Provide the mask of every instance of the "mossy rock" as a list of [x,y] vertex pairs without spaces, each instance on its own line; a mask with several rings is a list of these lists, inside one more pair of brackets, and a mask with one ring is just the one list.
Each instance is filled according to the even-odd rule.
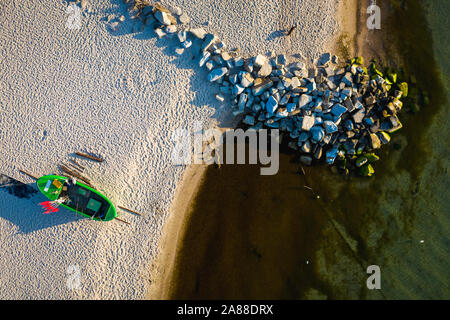
[[374,75],[378,75],[382,77],[383,77],[383,73],[377,69],[375,63],[372,63],[370,66],[371,71]]
[[410,103],[410,108],[411,112],[416,113],[418,113],[420,110],[420,106],[416,103],[412,103],[411,105]]
[[408,95],[409,95],[408,97],[413,100],[416,101],[417,101],[417,100],[419,96],[419,90],[415,87],[410,87],[409,90]]
[[402,91],[402,97],[407,97],[408,95],[408,84],[405,82],[403,82],[399,84],[399,90]]
[[423,97],[422,95],[423,101],[423,105],[426,106],[429,104],[429,97],[427,93],[423,93]]
[[375,172],[371,164],[367,164],[361,167],[361,175],[367,177],[371,177],[374,173]]
[[396,83],[397,81],[397,74],[395,73],[389,73],[388,75],[388,79],[392,82],[390,83]]
[[368,153],[364,156],[368,159],[369,163],[372,163],[379,160],[379,157],[374,153]]
[[360,167],[367,163],[368,161],[367,157],[363,156],[361,157],[359,157],[356,161],[356,163],[355,163],[357,167]]
[[394,146],[394,150],[400,150],[402,148],[401,144],[397,143],[394,143],[393,148]]

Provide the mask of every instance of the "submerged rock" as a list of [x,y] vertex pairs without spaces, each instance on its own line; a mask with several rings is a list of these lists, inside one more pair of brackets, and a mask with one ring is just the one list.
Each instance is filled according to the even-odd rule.
[[301,155],[299,159],[302,164],[309,166],[311,165],[313,160],[311,156],[305,155]]
[[371,164],[365,164],[367,165],[362,166],[360,171],[362,176],[369,177],[373,175],[375,171],[374,170]]

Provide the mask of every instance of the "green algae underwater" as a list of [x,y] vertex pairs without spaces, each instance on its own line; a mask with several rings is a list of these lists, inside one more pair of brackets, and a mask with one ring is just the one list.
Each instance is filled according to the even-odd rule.
[[[182,242],[177,251],[169,298],[176,299],[450,299],[448,271],[449,226],[448,131],[448,76],[441,81],[440,68],[446,76],[450,71],[445,56],[448,51],[445,14],[450,10],[449,2],[429,1],[426,9],[417,1],[391,1],[393,10],[391,22],[392,40],[402,57],[402,77],[410,79],[413,89],[406,107],[417,111],[416,102],[421,109],[416,113],[403,111],[399,115],[404,127],[381,152],[372,178],[348,177],[336,174],[323,165],[304,167],[304,176],[294,155],[282,147],[279,173],[273,176],[260,176],[259,165],[235,165],[209,166],[202,184],[190,211]],[[379,265],[381,270],[381,290],[368,290],[366,284],[368,276],[366,270],[369,265]]]

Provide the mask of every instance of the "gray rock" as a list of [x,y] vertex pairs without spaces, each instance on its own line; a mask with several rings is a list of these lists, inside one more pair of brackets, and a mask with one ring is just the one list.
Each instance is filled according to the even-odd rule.
[[306,94],[302,94],[300,97],[299,103],[298,104],[299,108],[301,108],[306,107],[311,101],[312,103],[313,97],[311,96]]
[[313,160],[311,156],[303,155],[299,157],[299,159],[302,164],[309,166],[311,165]]
[[178,16],[182,15],[182,11],[181,8],[177,7],[174,7],[173,9],[173,13]]
[[216,94],[215,97],[218,101],[223,102],[225,100],[224,96],[220,94]]
[[235,97],[236,96],[240,94],[244,91],[245,88],[238,84],[235,84],[232,88],[232,93]]
[[252,90],[254,96],[258,96],[262,94],[262,93],[273,85],[273,82],[270,80],[265,79],[265,80],[261,78],[257,78],[254,82]]
[[164,31],[159,28],[158,28],[154,30],[155,33],[159,39],[163,38],[166,34]]
[[380,140],[376,134],[372,133],[368,136],[370,144],[370,145],[372,149],[376,149],[381,147],[381,143]]
[[274,113],[278,107],[278,103],[276,99],[275,99],[273,95],[271,96],[270,96],[266,104],[266,108],[267,112],[272,113]]
[[224,76],[228,71],[229,70],[225,67],[220,67],[222,68],[217,68],[211,71],[208,75],[208,80],[211,82],[217,81],[218,80]]
[[316,142],[321,142],[323,139],[325,135],[325,132],[323,128],[319,126],[313,126],[310,130],[312,140]]
[[187,37],[187,35],[186,31],[179,31],[177,35],[179,42],[182,43],[185,41],[186,41]]
[[196,28],[188,30],[197,38],[203,40],[205,37],[207,33],[204,29],[200,27],[201,28]]
[[287,112],[293,112],[296,108],[297,104],[296,106],[296,103],[288,103],[286,106]]
[[329,53],[324,53],[324,55],[323,53],[319,59],[318,64],[320,66],[324,66],[328,64],[331,60],[331,54]]
[[330,121],[326,120],[328,121],[324,121],[324,125],[326,133],[329,134],[333,133],[338,131],[338,128],[334,122]]
[[353,119],[356,124],[362,123],[363,120],[366,113],[364,108],[357,111],[357,112],[352,115]]
[[270,75],[272,71],[272,67],[269,63],[265,63],[260,69],[257,74],[258,74],[259,77],[265,77]]
[[286,56],[283,54],[279,54],[281,55],[278,55],[276,60],[277,64],[284,65],[286,64],[287,60],[286,61]]
[[201,48],[203,52],[204,51],[208,50],[213,43],[217,41],[216,35],[209,33],[205,35],[203,44]]
[[340,104],[335,104],[331,109],[331,113],[337,117],[339,117],[347,111],[347,108],[346,108]]
[[208,70],[212,70],[215,66],[215,65],[214,61],[207,61],[205,64],[205,65]]
[[250,115],[246,115],[243,121],[243,123],[247,124],[248,125],[253,126],[255,123],[255,119],[254,117]]
[[182,24],[188,24],[191,20],[187,14],[185,13],[183,13],[183,14],[179,16],[179,19]]
[[298,140],[299,144],[297,145],[301,146],[303,142],[304,142],[309,138],[309,134],[306,132],[304,131],[300,133]]
[[249,96],[245,93],[242,93],[239,98],[239,100],[238,105],[239,109],[243,109],[247,101],[248,97]]
[[337,156],[339,151],[337,146],[334,146],[326,152],[326,160],[329,165],[333,164]]
[[281,105],[286,105],[288,102],[291,96],[291,92],[290,94],[289,92],[285,94],[282,98],[279,103]]
[[182,45],[184,48],[188,48],[191,47],[192,43],[193,42],[189,39],[188,39],[182,43]]
[[350,72],[347,72],[344,76],[341,81],[341,85],[343,82],[345,88],[346,85],[347,86],[352,86],[353,84],[352,80],[352,76]]
[[315,151],[314,152],[314,158],[318,160],[320,160],[322,157],[322,150],[323,150],[321,146],[319,145],[317,145],[317,147]]
[[345,119],[344,126],[348,132],[349,131],[350,131],[354,129],[354,125],[351,119],[347,119],[346,121]]
[[175,25],[168,25],[167,27],[166,25],[165,32],[168,34],[173,34],[177,32],[177,26]]
[[168,13],[160,11],[156,11],[154,15],[157,20],[161,23],[168,26],[172,24]]
[[183,54],[185,49],[183,48],[177,47],[176,49],[175,47],[175,52],[177,55],[181,55]]
[[292,77],[291,82],[291,88],[295,89],[296,88],[300,86],[301,84],[301,83],[298,77]]
[[301,150],[305,153],[310,153],[311,151],[311,144],[309,140],[306,140],[303,144],[301,148]]
[[332,63],[337,64],[338,64],[339,60],[338,56],[334,55],[333,55],[332,59]]
[[244,61],[241,57],[238,57],[234,58],[234,63],[235,67],[242,67],[244,65]]
[[352,112],[356,109],[355,108],[351,99],[349,98],[348,98],[344,100],[344,104],[347,109],[348,112]]
[[302,125],[302,130],[307,131],[308,131],[314,126],[315,122],[315,117],[313,116],[306,116],[303,118]]
[[293,63],[288,66],[290,70],[306,70],[306,66],[305,63],[301,62],[297,62]]
[[261,67],[266,64],[268,63],[268,61],[267,57],[260,54],[258,54],[255,58],[254,65],[257,67]]
[[205,64],[209,59],[211,55],[211,53],[209,52],[203,52],[202,56],[199,62],[199,67],[203,67]]
[[252,85],[254,81],[254,79],[250,73],[246,72],[245,72],[242,74],[241,85],[246,88]]

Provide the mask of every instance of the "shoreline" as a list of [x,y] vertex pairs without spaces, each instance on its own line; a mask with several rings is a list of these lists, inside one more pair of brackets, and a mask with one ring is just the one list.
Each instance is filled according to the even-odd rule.
[[[183,248],[182,244],[192,218],[196,204],[195,200],[200,194],[201,188],[204,187],[204,182],[208,167],[209,166],[203,165],[197,169],[193,164],[187,170],[182,181],[179,185],[171,210],[171,214],[163,231],[163,241],[160,248],[161,252],[155,263],[162,270],[155,273],[155,279],[147,295],[148,299],[170,299],[173,295],[174,279],[175,281],[176,259],[177,255]],[[354,40],[350,42],[350,46],[351,56],[364,55],[364,47],[359,44],[366,35],[366,33],[359,33],[361,19],[365,19],[361,10],[361,6],[358,0],[349,0],[339,4],[338,8],[339,24],[342,30],[333,36],[328,45],[330,51],[342,57],[342,53],[339,47],[339,39],[346,34],[351,34]],[[348,23],[346,17],[349,8],[353,9],[352,19]],[[195,179],[193,184],[189,179],[193,175]],[[369,3],[369,0],[364,0],[365,3]]]
[[167,219],[162,231],[162,235],[159,248],[159,253],[153,263],[153,267],[150,273],[152,282],[146,295],[146,299],[159,300],[164,300],[168,297],[171,287],[170,278],[174,270],[176,263],[176,257],[180,248],[179,245],[182,240],[186,231],[195,198],[199,191],[205,177],[206,171],[208,166],[204,164],[191,164],[185,171],[176,191],[168,219]]
[[[268,218],[263,210],[260,216],[252,217],[248,210],[259,210],[254,205],[264,199],[255,198],[242,184],[248,182],[232,171],[222,175],[211,169],[195,207],[196,212],[186,217],[189,221],[191,234],[185,234],[185,247],[181,249],[181,265],[175,266],[171,281],[178,285],[166,298],[186,299],[199,298],[266,298],[275,296],[290,298],[343,298],[394,299],[414,295],[421,297],[414,287],[396,289],[397,280],[402,286],[411,281],[400,273],[410,262],[400,263],[394,257],[405,251],[408,260],[423,270],[431,270],[429,266],[415,259],[417,255],[426,257],[424,252],[410,238],[418,239],[423,236],[422,221],[413,226],[411,221],[416,215],[423,220],[420,209],[409,212],[420,200],[413,200],[402,210],[396,206],[409,193],[408,188],[414,188],[414,183],[405,183],[405,173],[414,176],[417,164],[410,162],[399,171],[400,153],[391,148],[384,152],[392,153],[392,159],[382,162],[376,179],[355,181],[351,187],[319,168],[306,168],[306,173],[315,190],[317,185],[330,190],[323,190],[319,203],[313,202],[303,193],[287,192],[310,210],[300,219],[301,212],[297,212],[296,219],[288,220],[295,228],[281,227],[276,238],[270,233],[279,220],[268,223],[261,221]],[[347,23],[342,31],[355,34],[347,48],[353,57],[361,55],[366,59],[376,58],[385,66],[403,67],[405,62],[400,63],[389,27],[388,18],[393,18],[393,12],[383,2],[382,7],[382,30],[367,31],[362,25],[368,16],[363,9],[369,0],[354,8],[354,20]],[[382,264],[388,284],[384,291],[368,292],[364,288],[366,274],[363,265]],[[230,202],[237,198],[237,204],[229,206],[215,215],[206,216],[211,202],[219,201],[207,191],[214,190],[217,179],[219,183],[226,183],[228,188],[219,188]],[[398,136],[394,136],[395,142],[403,144],[410,140],[414,117],[405,113],[410,125]],[[442,258],[441,242],[426,255],[428,259],[434,260]],[[268,202],[267,210],[277,210],[281,224],[286,224],[285,210],[291,210],[283,206],[272,208]],[[234,214],[240,204],[246,206],[242,196],[250,197],[251,208]],[[430,290],[436,297],[442,294],[431,275],[427,277],[435,286]],[[249,176],[251,193],[262,180]],[[279,249],[286,251],[286,256],[277,256],[273,246],[285,241]],[[276,186],[292,188],[294,182],[287,178]],[[279,267],[288,278],[277,274],[267,277],[267,268],[276,272]],[[288,244],[293,241],[307,244],[307,248],[300,246],[294,250]],[[381,197],[371,197],[367,191],[371,189],[382,191]],[[395,188],[405,185],[407,194],[396,194]],[[335,183],[336,189],[319,184],[327,180]],[[193,236],[206,229],[210,235]],[[306,261],[312,270],[304,266],[293,267]],[[336,48],[339,48],[339,39],[342,34],[336,34]],[[287,161],[285,169],[296,170]],[[324,220],[319,217],[324,211],[329,217]],[[283,195],[276,194],[278,201],[282,204]],[[421,286],[420,278],[414,279],[415,285]],[[385,186],[388,181],[394,185],[394,189]],[[267,259],[264,265],[258,264],[260,259]],[[340,12],[348,8],[348,4],[340,7]],[[296,280],[302,288],[293,288]],[[210,219],[199,229],[198,224]],[[303,220],[312,228],[304,228]],[[392,191],[401,199],[392,198]],[[225,279],[220,275],[228,273],[229,278]],[[293,237],[289,232],[302,234]],[[294,257],[287,257],[291,249]],[[390,175],[394,175],[394,181],[388,179]],[[244,213],[250,217],[241,218]],[[428,128],[421,126],[422,132]],[[282,260],[282,266],[277,265]]]
[[[147,299],[168,299],[172,287],[171,278],[176,265],[176,256],[180,249],[180,244],[183,240],[192,215],[196,197],[199,193],[206,175],[208,167],[207,165],[190,165],[186,170],[182,179],[177,186],[173,202],[170,209],[169,217],[165,223],[162,232],[161,243],[159,247],[159,253],[156,258],[152,261],[151,276],[152,282],[146,295]],[[290,38],[280,40],[284,43],[285,50],[295,52]],[[333,44],[335,41],[331,35],[326,47],[321,53],[332,50]],[[312,62],[303,56],[308,65]],[[295,17],[289,16],[288,20],[295,20]],[[279,12],[280,16],[286,12]],[[283,27],[285,23],[279,21]],[[233,121],[234,126],[237,124]],[[275,52],[278,54],[283,52]]]

